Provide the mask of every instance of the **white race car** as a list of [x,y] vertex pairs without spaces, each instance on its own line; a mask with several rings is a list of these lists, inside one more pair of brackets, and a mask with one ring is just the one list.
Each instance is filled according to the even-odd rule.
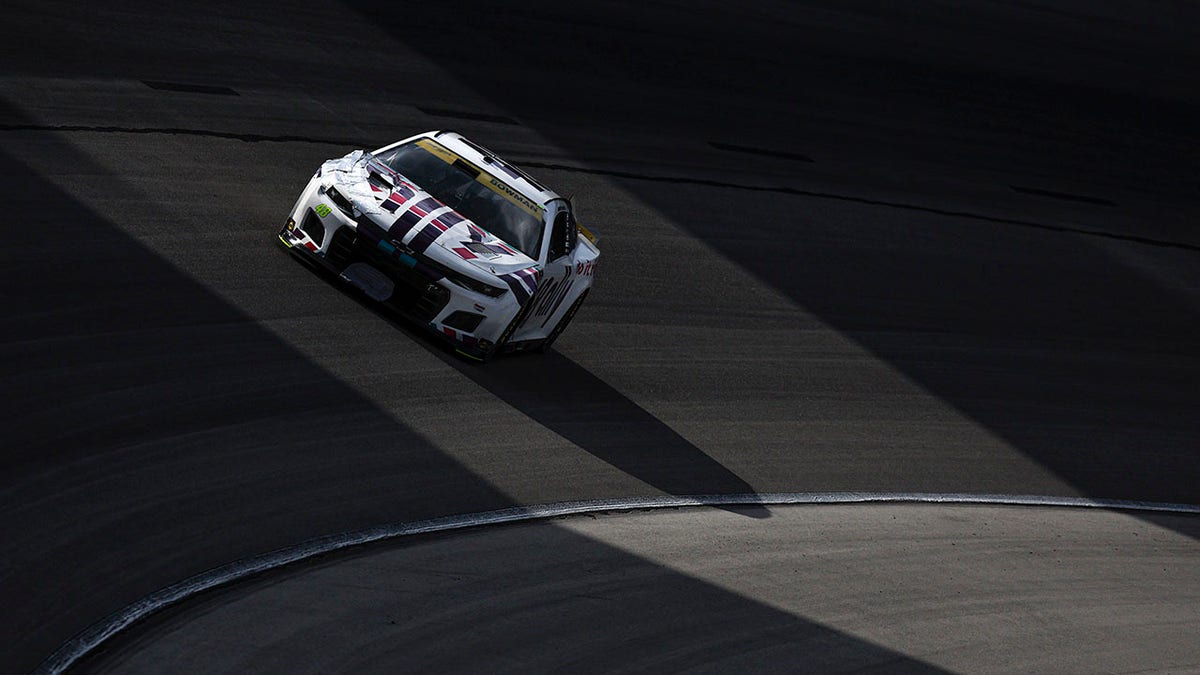
[[418,135],[370,152],[359,150],[323,164],[301,194],[278,238],[301,259],[330,271],[374,299],[429,327],[465,356],[483,361],[499,352],[548,348],[565,328],[590,290],[599,254],[595,237],[576,222],[570,201],[549,190],[516,167],[453,131],[436,131]]

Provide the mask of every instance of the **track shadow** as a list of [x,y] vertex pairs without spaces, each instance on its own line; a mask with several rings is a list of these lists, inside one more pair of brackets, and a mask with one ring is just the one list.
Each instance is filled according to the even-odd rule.
[[[393,521],[513,505],[505,497],[241,313],[29,169],[18,158],[3,152],[3,195],[11,208],[35,204],[42,210],[7,243],[15,260],[3,270],[8,308],[3,326],[5,413],[2,529],[7,549],[0,593],[5,613],[6,666],[27,671],[71,634],[147,593],[216,565],[323,534]],[[723,605],[736,616],[755,606],[790,626],[814,625],[724,593]],[[890,661],[903,658],[844,635],[846,649]],[[82,172],[90,165],[61,142],[42,145]],[[71,246],[86,236],[86,252]],[[818,629],[827,640],[834,632]]]
[[[72,635],[153,591],[226,563],[324,535],[391,523],[516,506],[509,498],[259,324],[29,167],[17,153],[24,151],[55,157],[76,175],[103,176],[106,171],[51,134],[8,135],[0,159],[0,194],[10,209],[25,214],[21,227],[7,229],[5,263],[0,270],[5,312],[0,324],[0,390],[3,400],[0,464],[0,537],[6,548],[0,575],[1,636],[7,669],[27,673]],[[726,593],[722,604],[736,615],[763,611],[793,627],[804,625],[873,661],[909,663],[905,657]],[[264,241],[273,235],[273,223],[261,225]],[[0,110],[0,119],[19,117],[13,110]],[[284,255],[264,245],[266,255]]]
[[[514,506],[511,500],[257,323],[27,166],[19,156],[0,150],[0,195],[10,207],[30,214],[24,228],[11,233],[6,249],[12,256],[0,272],[8,309],[0,326],[4,442],[0,462],[0,536],[7,546],[0,574],[0,643],[5,644],[5,667],[27,673],[71,636],[152,592],[225,563],[322,536],[381,524]],[[883,666],[914,672],[937,672],[928,664],[676,573],[612,547],[564,533],[586,555],[655,577],[663,612],[635,603],[622,608],[688,644],[691,634],[673,632],[672,607],[706,603],[711,628],[725,625],[751,643],[776,645],[803,662],[829,665],[829,670]],[[23,139],[82,173],[99,177],[104,171],[63,142],[37,134]],[[431,658],[452,658],[463,650],[447,645]],[[273,235],[272,224],[262,224],[264,239]],[[260,625],[270,625],[275,616],[268,612]],[[598,631],[593,620],[579,630]]]
[[[553,349],[545,354],[519,355],[497,359],[483,367],[459,363],[454,364],[461,372],[491,393],[596,457],[658,489],[671,495],[754,494],[754,488],[661,421],[586,369]],[[767,518],[771,514],[765,506],[738,506],[725,510],[756,518]]]
[[[0,323],[0,496],[0,539],[6,546],[0,571],[0,635],[6,671],[28,672],[72,635],[149,593],[219,565],[323,535],[383,523],[512,506],[508,498],[243,313],[26,165],[17,152],[39,153],[70,167],[61,180],[104,176],[106,171],[51,134],[6,134],[0,157],[0,194],[21,223],[9,221],[0,279],[4,310]],[[0,104],[0,120],[18,117]],[[162,224],[177,231],[181,222]]]
[[[338,280],[331,273],[321,272],[323,277],[350,298],[412,337],[444,362],[509,405],[604,462],[668,494],[680,496],[754,494],[755,488],[633,401],[560,352],[503,355],[481,365],[456,356],[443,341]],[[718,508],[754,518],[769,518],[771,513],[766,506],[742,505]]]
[[[1100,81],[1087,53],[1038,36],[1057,28],[1079,32],[1081,43],[1101,42],[1104,22],[1025,16],[1021,10],[969,4],[946,25],[920,21],[921,7],[899,10],[885,3],[773,5],[771,12],[721,6],[659,5],[642,11],[593,3],[545,4],[497,13],[494,6],[463,0],[428,11],[346,2],[408,47],[418,49],[507,115],[523,121],[574,158],[603,157],[615,128],[651,135],[657,129],[696,145],[714,141],[801,152],[805,143],[841,139],[845,160],[870,164],[878,152],[925,162],[939,181],[980,166],[1017,177],[1067,181],[1082,175],[1108,184],[1194,199],[1194,158],[1190,152],[1200,138],[1196,100],[1177,100],[1161,92],[1186,80],[1198,55],[1195,42],[1185,46],[1171,20],[1150,17],[1132,42],[1106,45],[1149,71],[1174,64],[1143,92],[1129,78]],[[627,179],[616,183],[936,396],[1069,482],[1081,494],[1093,497],[1195,503],[1200,473],[1200,318],[1186,297],[1117,260],[1088,238],[863,205]],[[1035,44],[1046,68],[1021,72],[1017,45]],[[447,42],[486,47],[493,67],[481,68],[471,52],[445,50]],[[761,158],[731,151],[722,157],[729,167],[752,170]],[[809,161],[771,169],[803,183]],[[546,83],[555,95],[531,96],[521,82]],[[1024,493],[1022,476],[1011,476],[1007,490]],[[944,476],[946,491],[955,491],[954,476]]]
[[[1195,504],[1200,477],[1200,353],[1195,336],[1200,334],[1200,316],[1184,297],[1111,259],[1104,250],[1068,237],[1006,232],[980,227],[965,235],[962,222],[853,208],[818,218],[784,213],[790,205],[744,204],[739,209],[709,208],[702,219],[693,205],[701,196],[683,191],[656,200],[670,212],[684,215],[695,235],[715,243],[736,223],[757,223],[738,244],[718,243],[725,255],[789,296],[920,385],[1069,482],[1084,496]],[[1010,491],[1021,492],[1020,476],[1013,476]],[[779,241],[796,242],[785,250],[772,244]],[[806,263],[791,265],[798,249]]]
[[[319,672],[472,673],[495,670],[501,662],[523,672],[580,672],[933,673],[946,671],[773,608],[751,603],[726,589],[637,558],[571,530],[540,522],[377,544],[333,555],[317,563],[202,596],[140,632],[118,640],[97,664],[96,672],[140,672],[167,663],[207,663],[214,672]],[[355,584],[330,584],[328,571],[355,570]],[[800,589],[819,582],[801,571],[786,576]],[[716,538],[698,528],[691,541]],[[281,607],[315,607],[311,612],[281,611]]]

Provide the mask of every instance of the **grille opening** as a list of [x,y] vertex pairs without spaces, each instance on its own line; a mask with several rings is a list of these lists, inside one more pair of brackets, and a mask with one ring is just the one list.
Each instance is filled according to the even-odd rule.
[[443,309],[450,299],[450,292],[439,284],[429,283],[423,290],[420,295],[410,309],[417,319],[424,322],[431,322]]
[[422,274],[398,263],[396,259],[382,251],[368,240],[361,242],[352,227],[340,227],[333,231],[325,259],[340,272],[353,262],[365,262],[384,274],[395,283],[394,293],[384,304],[408,314],[420,322],[428,323],[443,311],[450,298],[450,291]]
[[340,227],[333,234],[325,259],[340,271],[348,265],[354,254],[355,234],[350,227]]
[[469,333],[473,333],[485,317],[480,314],[463,311],[456,311],[451,314],[443,321],[444,325]]
[[319,246],[323,245],[326,232],[324,225],[313,210],[309,209],[301,225],[301,229]]
[[325,194],[345,215],[353,216],[353,207],[350,201],[334,188],[330,187]]

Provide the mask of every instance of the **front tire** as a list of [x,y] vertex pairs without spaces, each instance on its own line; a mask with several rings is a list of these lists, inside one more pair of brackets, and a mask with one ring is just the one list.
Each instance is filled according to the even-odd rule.
[[537,346],[536,350],[542,353],[547,352],[565,329],[586,297],[590,289],[586,289],[569,308],[548,336]]

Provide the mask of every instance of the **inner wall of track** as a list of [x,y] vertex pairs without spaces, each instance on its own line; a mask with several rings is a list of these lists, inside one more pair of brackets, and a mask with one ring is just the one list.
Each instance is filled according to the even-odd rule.
[[[11,49],[4,59],[0,119],[4,179],[3,452],[0,644],[12,645],[8,666],[27,671],[75,633],[155,590],[221,564],[339,531],[531,503],[634,495],[854,490],[1072,495],[1192,503],[1200,480],[1200,381],[1197,212],[1194,12],[1169,5],[1117,13],[1069,3],[889,7],[870,3],[763,4],[731,11],[717,5],[552,7],[303,5],[121,3],[120,8],[45,2],[5,6]],[[583,220],[601,233],[604,258],[596,290],[553,354],[471,367],[300,267],[274,247],[271,234],[320,160],[424,130],[452,126],[521,163],[581,205]],[[770,612],[768,605],[734,594],[723,598],[743,613]]]

